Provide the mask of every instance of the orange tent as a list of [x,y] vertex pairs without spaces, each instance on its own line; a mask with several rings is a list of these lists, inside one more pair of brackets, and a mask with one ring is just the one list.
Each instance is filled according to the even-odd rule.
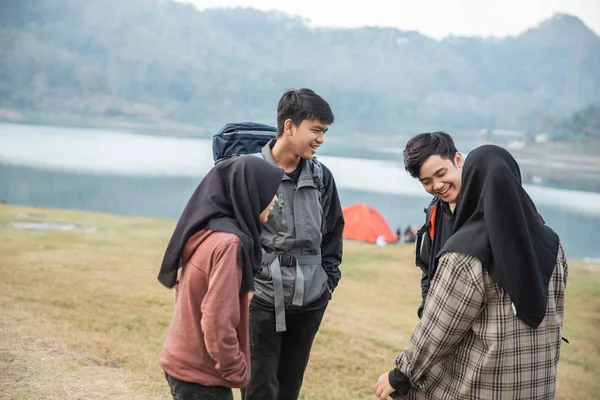
[[359,203],[343,208],[343,213],[345,221],[345,227],[343,233],[343,238],[365,241],[375,243],[379,236],[384,236],[387,242],[396,242],[397,238],[388,225],[380,213],[373,207],[365,203]]

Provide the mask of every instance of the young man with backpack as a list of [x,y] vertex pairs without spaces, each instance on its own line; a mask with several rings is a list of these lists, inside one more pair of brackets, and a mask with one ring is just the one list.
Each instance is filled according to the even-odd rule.
[[328,103],[309,88],[286,91],[279,101],[277,111],[277,136],[263,147],[261,153],[265,160],[284,169],[285,173],[277,193],[278,201],[262,230],[263,261],[261,270],[255,278],[255,292],[250,308],[251,377],[249,385],[241,391],[244,400],[293,400],[298,398],[313,341],[333,291],[341,277],[339,266],[342,260],[342,235],[344,220],[334,179],[330,171],[313,157],[323,141],[329,125],[334,122],[334,116]]
[[461,187],[461,177],[463,161],[462,154],[458,152],[451,136],[444,132],[435,132],[431,133],[421,133],[411,138],[407,143],[403,152],[405,167],[412,177],[420,180],[426,192],[434,196],[427,209],[425,209],[426,219],[424,226],[418,231],[417,238],[416,263],[422,270],[421,288],[422,296],[422,302],[418,310],[418,316],[421,318],[425,301],[430,283],[436,272],[437,266],[435,260],[438,253],[451,235],[455,221],[454,209]]

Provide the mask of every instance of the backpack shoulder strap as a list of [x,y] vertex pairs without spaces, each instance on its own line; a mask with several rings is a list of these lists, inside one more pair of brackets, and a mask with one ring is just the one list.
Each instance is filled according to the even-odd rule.
[[416,265],[422,267],[423,265],[420,257],[421,253],[421,249],[423,237],[425,233],[429,233],[430,240],[433,240],[434,235],[435,231],[435,221],[437,213],[438,203],[438,198],[434,197],[427,208],[424,209],[424,213],[426,214],[425,224],[419,229],[417,233],[416,244]]
[[434,231],[435,220],[437,213],[438,203],[438,199],[434,197],[427,208],[424,209],[424,213],[426,214],[425,223],[419,230],[417,233],[421,235],[428,231],[431,239],[433,238],[432,234]]
[[309,163],[311,167],[313,173],[313,177],[317,178],[315,181],[320,192],[324,192],[325,188],[324,189],[324,184],[323,169],[321,164],[317,158],[313,156],[313,159],[307,160]]

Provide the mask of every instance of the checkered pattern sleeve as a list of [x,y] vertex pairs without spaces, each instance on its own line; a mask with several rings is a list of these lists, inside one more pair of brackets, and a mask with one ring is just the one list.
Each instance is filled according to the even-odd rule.
[[419,322],[412,336],[407,350],[399,354],[396,359],[396,367],[408,377],[413,387],[423,389],[427,375],[431,368],[456,348],[472,326],[473,322],[481,312],[484,306],[485,298],[485,286],[481,263],[473,256],[458,253],[448,252],[441,256],[436,274],[433,280],[426,300],[422,318]]

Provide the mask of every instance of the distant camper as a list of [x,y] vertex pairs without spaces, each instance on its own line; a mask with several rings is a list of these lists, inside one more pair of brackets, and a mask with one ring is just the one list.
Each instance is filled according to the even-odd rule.
[[416,241],[417,235],[417,231],[416,227],[412,225],[408,225],[404,232],[404,241],[407,243],[413,243]]

